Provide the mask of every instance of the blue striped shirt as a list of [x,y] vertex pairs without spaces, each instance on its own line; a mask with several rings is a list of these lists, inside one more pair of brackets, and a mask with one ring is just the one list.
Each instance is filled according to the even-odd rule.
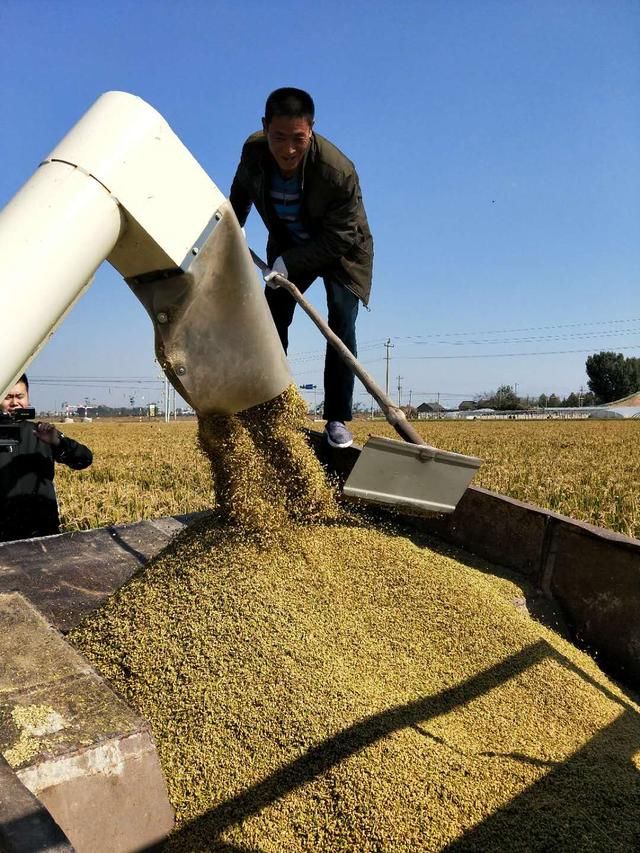
[[275,169],[272,173],[270,195],[276,214],[286,227],[295,241],[300,244],[311,237],[306,231],[301,220],[301,183],[298,175],[286,179]]

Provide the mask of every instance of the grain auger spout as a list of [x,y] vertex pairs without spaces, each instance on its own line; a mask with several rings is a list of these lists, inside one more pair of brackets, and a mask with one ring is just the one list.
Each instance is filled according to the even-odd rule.
[[277,397],[292,381],[285,356],[262,293],[242,231],[228,201],[159,114],[141,99],[119,91],[103,94],[41,164],[36,171],[0,214],[0,274],[13,315],[28,318],[28,323],[8,324],[0,340],[0,390],[4,396],[90,284],[97,267],[106,259],[121,274],[149,314],[154,325],[156,357],[173,386],[201,414],[233,414]]

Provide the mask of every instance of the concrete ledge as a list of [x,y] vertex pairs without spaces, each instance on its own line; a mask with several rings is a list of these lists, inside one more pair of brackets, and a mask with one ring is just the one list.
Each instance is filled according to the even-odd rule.
[[[148,723],[133,712],[20,594],[0,594],[0,631],[3,655],[0,671],[0,750],[21,783],[40,801],[79,853],[120,853],[145,848],[163,840],[173,827],[173,812]],[[30,804],[13,782],[12,793],[3,807],[5,835],[10,834],[18,819],[29,815]]]

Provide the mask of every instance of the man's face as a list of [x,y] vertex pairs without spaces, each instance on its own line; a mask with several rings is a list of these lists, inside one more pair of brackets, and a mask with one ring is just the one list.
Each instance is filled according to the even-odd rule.
[[293,177],[301,163],[310,144],[312,136],[312,123],[306,118],[297,118],[281,116],[274,116],[269,124],[263,118],[263,128],[267,138],[269,149],[282,175],[286,178]]
[[0,402],[0,407],[3,412],[11,412],[16,409],[25,408],[29,408],[29,398],[27,388],[23,382],[18,382],[13,388],[9,390],[4,398]]

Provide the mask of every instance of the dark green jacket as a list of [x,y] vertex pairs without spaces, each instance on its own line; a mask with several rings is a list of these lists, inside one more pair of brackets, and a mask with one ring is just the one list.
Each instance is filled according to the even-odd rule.
[[245,223],[253,203],[269,232],[267,253],[269,265],[281,254],[286,265],[289,277],[296,283],[310,281],[317,276],[332,275],[367,304],[371,288],[373,257],[373,240],[368,225],[355,166],[330,141],[315,133],[302,165],[302,187],[301,216],[305,229],[312,237],[302,244],[296,244],[276,214],[270,198],[270,171],[276,167],[269,151],[265,133],[259,132],[249,137],[243,147],[241,158],[230,192],[230,201],[241,225]]
[[11,447],[0,447],[0,541],[9,541],[59,533],[59,514],[54,484],[55,462],[61,463],[77,470],[88,467],[92,461],[91,450],[65,435],[58,446],[54,447],[39,440],[34,434],[35,423],[23,420],[20,424],[20,443]]

